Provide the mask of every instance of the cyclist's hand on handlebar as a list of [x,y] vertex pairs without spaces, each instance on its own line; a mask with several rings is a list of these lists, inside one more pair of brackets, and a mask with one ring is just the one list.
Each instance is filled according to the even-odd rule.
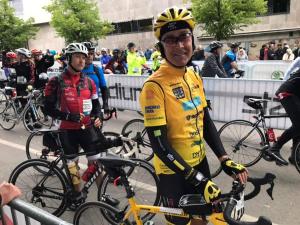
[[236,163],[229,158],[226,159],[221,162],[221,163],[223,171],[228,175],[239,179],[242,184],[243,182],[243,184],[247,182],[248,175],[248,171],[247,170],[242,164]]
[[203,194],[205,199],[207,203],[216,201],[217,200],[220,198],[221,192],[220,188],[213,182],[207,178],[204,177],[203,174],[198,171],[193,169],[193,170],[187,179],[188,182],[197,188],[199,188]]
[[94,121],[94,126],[98,128],[102,126],[102,121],[98,116]]

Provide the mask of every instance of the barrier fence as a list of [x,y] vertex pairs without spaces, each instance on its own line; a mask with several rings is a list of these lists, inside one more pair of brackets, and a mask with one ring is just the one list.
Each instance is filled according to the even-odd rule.
[[[213,120],[217,121],[226,122],[237,119],[243,119],[250,120],[258,111],[251,108],[245,103],[248,98],[268,99],[270,101],[264,104],[264,109],[267,115],[278,115],[286,113],[275,96],[275,92],[283,81],[271,80],[257,80],[235,79],[227,79],[203,78],[207,99],[211,100],[213,109],[211,113]],[[131,76],[109,75],[106,76],[109,93],[109,106],[114,107],[131,110],[140,110],[139,101],[139,96],[143,83],[147,76]],[[291,124],[288,118],[274,118],[267,121],[267,125],[277,128],[282,129],[289,127]]]
[[9,206],[4,206],[2,209],[0,206],[0,225],[73,225],[56,217],[51,214],[25,202],[19,199],[14,199],[7,205]]

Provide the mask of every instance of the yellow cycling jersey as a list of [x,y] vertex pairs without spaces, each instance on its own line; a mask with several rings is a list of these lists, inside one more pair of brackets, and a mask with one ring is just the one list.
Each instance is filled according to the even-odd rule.
[[[168,134],[168,140],[171,145],[186,162],[191,166],[195,166],[199,164],[205,156],[205,151],[203,141],[203,121],[204,113],[203,108],[207,106],[202,80],[199,75],[192,70],[187,68],[176,68],[166,62],[164,62],[157,71],[146,80],[142,89],[140,97],[140,102],[141,108],[144,114],[144,123],[146,127],[167,125]],[[154,158],[154,166],[158,174],[173,174],[174,172],[167,167],[156,155]]]

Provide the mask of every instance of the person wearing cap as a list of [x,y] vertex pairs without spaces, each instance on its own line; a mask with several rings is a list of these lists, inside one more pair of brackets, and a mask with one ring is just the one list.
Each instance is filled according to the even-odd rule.
[[110,61],[111,57],[107,52],[107,49],[106,48],[102,48],[101,51],[101,55],[100,59],[102,66],[103,70],[109,61]]
[[113,56],[106,66],[105,69],[105,73],[108,74],[126,74],[127,72],[125,65],[126,62],[124,60],[121,56],[121,51],[118,49],[114,49],[113,52]]
[[2,68],[3,68],[6,79],[7,79],[12,75],[12,71],[11,68],[13,68],[15,63],[17,62],[17,54],[15,52],[11,51],[5,53],[5,58],[3,58],[2,64]]
[[35,66],[35,80],[34,87],[37,88],[44,88],[47,81],[48,81],[47,77],[46,79],[40,76],[43,72],[43,74],[47,74],[48,68],[52,67],[54,64],[54,56],[48,53],[44,55],[43,55],[41,50],[36,49],[32,49],[31,52],[34,60]]
[[238,42],[230,44],[230,48],[223,57],[221,61],[222,64],[226,72],[228,78],[234,78],[234,72],[240,70],[238,69],[237,60],[237,56],[238,48],[240,44],[241,43]]
[[82,44],[86,46],[88,50],[88,56],[86,60],[85,66],[81,73],[83,73],[93,80],[96,86],[97,93],[99,96],[99,89],[101,92],[102,102],[103,104],[102,109],[103,107],[105,113],[109,113],[108,98],[108,90],[105,79],[103,69],[93,63],[93,61],[95,53],[95,48],[91,42],[83,42]]
[[206,58],[202,68],[201,73],[202,77],[213,77],[213,78],[217,76],[220,78],[227,78],[226,72],[225,71],[220,61],[220,57],[223,45],[223,44],[217,41],[214,41],[209,44],[209,48],[208,49],[211,54]]
[[144,56],[140,56],[137,51],[136,46],[133,42],[129,42],[127,46],[128,49],[126,59],[128,67],[128,75],[141,75],[142,73],[142,68],[144,68],[149,69],[149,68],[146,64],[146,60]]
[[[153,161],[155,170],[159,177],[159,188],[162,199],[163,205],[167,207],[177,207],[183,194],[202,194],[206,202],[214,202],[219,198],[221,192],[217,185],[211,181],[209,167],[205,152],[204,139],[219,159],[224,171],[231,176],[236,175],[244,184],[247,179],[247,171],[242,165],[234,163],[226,153],[219,136],[217,130],[210,117],[208,109],[201,76],[189,67],[194,48],[194,38],[193,33],[195,22],[191,12],[185,8],[171,7],[158,15],[154,25],[154,33],[159,42],[161,54],[164,59],[158,70],[145,81],[140,96],[140,104],[144,117],[144,124],[155,155]],[[206,221],[189,218],[181,218],[166,216],[167,224],[181,225],[186,224],[199,225],[206,224]]]

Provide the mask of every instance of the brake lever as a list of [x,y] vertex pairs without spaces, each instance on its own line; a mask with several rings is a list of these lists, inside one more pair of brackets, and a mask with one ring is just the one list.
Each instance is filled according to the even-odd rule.
[[276,177],[274,174],[268,173],[267,173],[265,177],[266,177],[268,185],[269,183],[270,185],[270,186],[266,191],[268,195],[269,195],[272,200],[274,200],[273,196],[273,192],[274,186],[274,184],[275,186],[274,181]]

